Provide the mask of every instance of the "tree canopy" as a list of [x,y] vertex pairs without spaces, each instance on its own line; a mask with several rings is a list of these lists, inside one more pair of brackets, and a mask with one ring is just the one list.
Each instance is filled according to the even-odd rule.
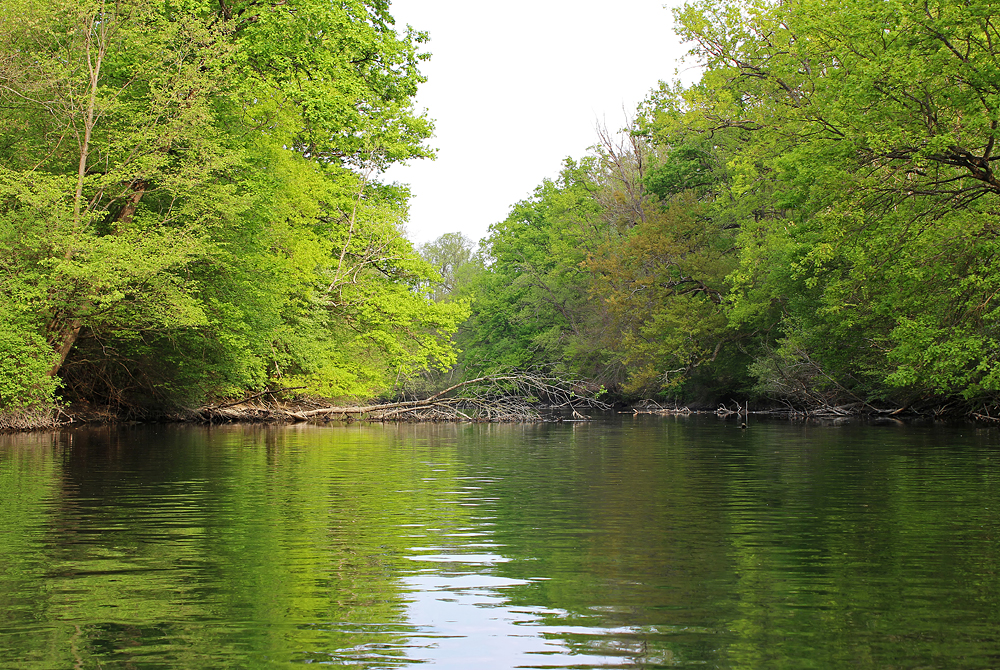
[[996,138],[1000,121],[1000,53],[996,3],[987,0],[916,2],[905,0],[694,0],[675,12],[679,32],[702,74],[692,86],[660,83],[620,135],[602,129],[589,156],[570,160],[492,227],[479,249],[458,232],[414,249],[401,233],[409,193],[380,177],[392,162],[428,156],[432,124],[413,107],[425,34],[395,29],[384,0],[189,3],[154,5],[98,0],[11,0],[0,15],[0,296],[0,405],[14,408],[50,400],[56,393],[134,407],[174,405],[274,386],[293,386],[329,396],[375,395],[419,377],[428,388],[457,375],[516,369],[573,376],[626,396],[710,402],[735,397],[765,397],[799,407],[992,407],[1000,397],[1000,263]]
[[1,338],[7,355],[0,362],[0,403],[9,407],[46,400],[56,393],[138,408],[196,402],[208,396],[273,385],[292,385],[333,396],[370,395],[386,390],[399,376],[432,366],[448,366],[455,356],[448,338],[465,315],[461,305],[434,302],[422,287],[436,275],[401,235],[408,195],[405,187],[380,182],[379,174],[394,161],[429,156],[430,121],[413,107],[425,35],[409,29],[398,34],[383,0],[326,3],[317,1],[143,4],[124,0],[13,0],[0,12],[0,239]]
[[757,395],[801,406],[901,407],[994,404],[1000,387],[1000,340],[998,336],[998,183],[994,172],[1000,81],[996,2],[964,2],[696,0],[676,12],[679,35],[689,42],[703,76],[692,86],[660,84],[641,106],[619,146],[603,132],[591,156],[568,166],[492,229],[487,246],[493,258],[472,313],[480,335],[466,348],[480,360],[567,367],[627,394],[691,400]]

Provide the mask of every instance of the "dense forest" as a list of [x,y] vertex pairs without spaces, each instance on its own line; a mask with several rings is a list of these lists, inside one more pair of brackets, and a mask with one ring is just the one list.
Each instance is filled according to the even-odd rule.
[[425,34],[395,31],[386,0],[141,3],[86,0],[10,0],[0,15],[0,406],[14,412],[77,398],[142,411],[281,387],[329,397],[372,397],[499,370],[539,370],[581,379],[616,396],[709,403],[736,397],[857,412],[879,408],[988,413],[1000,398],[1000,225],[994,151],[1000,113],[1000,2],[696,0],[676,12],[677,28],[702,76],[695,85],[659,84],[623,132],[602,131],[591,154],[566,164],[493,227],[480,249],[456,232],[415,250],[403,235],[408,191],[379,177],[394,162],[427,156],[432,123],[413,108]]
[[79,399],[126,408],[134,414],[272,386],[337,397],[376,395],[417,370],[450,366],[456,357],[449,337],[467,316],[466,306],[431,300],[428,284],[437,277],[401,233],[409,198],[405,188],[378,180],[387,165],[425,155],[433,124],[413,109],[425,34],[395,31],[386,0],[143,3],[124,0],[11,0],[0,13],[0,375],[0,406],[14,409]]
[[701,69],[701,80],[689,87],[663,84],[650,94],[623,135],[603,131],[589,157],[567,161],[556,179],[546,180],[503,221],[494,225],[483,249],[483,267],[457,291],[473,298],[473,316],[459,334],[464,365],[479,373],[488,366],[547,367],[590,380],[624,396],[706,403],[754,397],[800,409],[961,411],[989,413],[1000,391],[1000,226],[995,146],[1000,110],[1000,4],[994,2],[744,1],[699,0],[676,12],[678,30]]

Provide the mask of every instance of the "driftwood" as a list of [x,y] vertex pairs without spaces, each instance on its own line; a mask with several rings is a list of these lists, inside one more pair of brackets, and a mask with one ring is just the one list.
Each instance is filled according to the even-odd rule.
[[654,401],[647,399],[625,411],[620,411],[619,414],[646,415],[682,415],[684,416],[695,413],[700,413],[697,411],[693,411],[687,406],[678,408],[676,404],[671,408],[665,407]]
[[[771,408],[751,411],[749,402],[743,405],[734,400],[735,410],[721,403],[716,410],[692,410],[688,407],[664,407],[652,401],[647,400],[627,411],[620,411],[619,414],[677,416],[684,416],[694,414],[704,415],[711,414],[722,418],[733,417],[744,420],[750,415],[788,418],[796,418],[837,419],[851,417],[877,417],[881,420],[897,420],[894,418],[910,410],[909,406],[886,409],[877,409],[866,403],[861,402],[842,405],[836,405],[825,403],[798,408],[784,399],[785,408]],[[993,419],[999,423],[1000,419]]]
[[679,409],[671,408],[647,409],[633,408],[629,411],[620,411],[619,414],[646,415],[674,416],[675,415],[683,416],[700,413],[685,406]]
[[407,420],[516,422],[541,420],[538,405],[544,402],[549,409],[568,409],[574,421],[588,418],[576,410],[585,407],[608,409],[607,405],[590,396],[588,387],[579,381],[531,372],[511,372],[480,377],[461,382],[425,398],[361,405],[351,405],[302,407],[302,401],[293,408],[253,401],[275,392],[265,391],[240,401],[213,407],[203,407],[196,412],[203,421],[288,421],[299,422],[334,418],[379,421]]
[[0,432],[16,432],[23,431],[53,429],[72,423],[73,419],[58,405],[54,403],[49,403],[13,409],[0,409]]
[[289,413],[291,419],[306,420],[325,415],[365,415],[372,420],[386,420],[407,416],[428,419],[506,421],[536,420],[540,417],[532,401],[545,400],[550,408],[568,408],[576,419],[586,418],[575,409],[579,406],[594,406],[606,408],[604,404],[580,393],[584,387],[579,382],[530,372],[519,372],[484,376],[458,383],[426,398],[361,406],[328,407]]
[[300,390],[307,387],[286,387],[275,389],[266,389],[263,391],[234,402],[223,405],[206,407],[205,410],[212,411],[216,411],[240,405],[244,405],[256,399],[266,395],[275,398],[277,394],[293,390]]

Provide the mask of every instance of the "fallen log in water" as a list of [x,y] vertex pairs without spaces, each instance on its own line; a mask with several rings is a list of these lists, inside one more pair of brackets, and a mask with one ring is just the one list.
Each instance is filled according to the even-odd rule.
[[587,419],[576,409],[584,407],[608,409],[607,405],[586,394],[586,386],[579,381],[531,372],[513,372],[486,376],[464,381],[424,398],[358,405],[325,405],[305,407],[262,401],[265,396],[275,397],[275,391],[265,391],[245,399],[223,405],[201,407],[196,412],[197,419],[208,422],[250,421],[255,422],[282,421],[298,422],[334,419],[380,421],[418,420],[423,421],[472,421],[505,422],[536,421],[542,419],[537,407],[543,400],[550,409],[569,408],[574,419]]
[[646,409],[632,408],[631,410],[621,411],[618,414],[649,415],[656,415],[667,416],[678,415],[685,416],[699,412],[692,410],[686,406],[681,408],[668,408]]

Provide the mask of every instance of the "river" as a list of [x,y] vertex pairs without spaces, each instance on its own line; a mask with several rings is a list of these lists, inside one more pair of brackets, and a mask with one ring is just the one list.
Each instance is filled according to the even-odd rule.
[[135,426],[0,437],[0,667],[35,670],[285,668],[315,663],[354,668],[658,668],[693,665],[714,668],[998,668],[1000,655],[1000,431],[969,426],[821,424],[750,420],[748,428],[714,417],[614,416],[591,422],[514,425],[433,424],[257,427]]

